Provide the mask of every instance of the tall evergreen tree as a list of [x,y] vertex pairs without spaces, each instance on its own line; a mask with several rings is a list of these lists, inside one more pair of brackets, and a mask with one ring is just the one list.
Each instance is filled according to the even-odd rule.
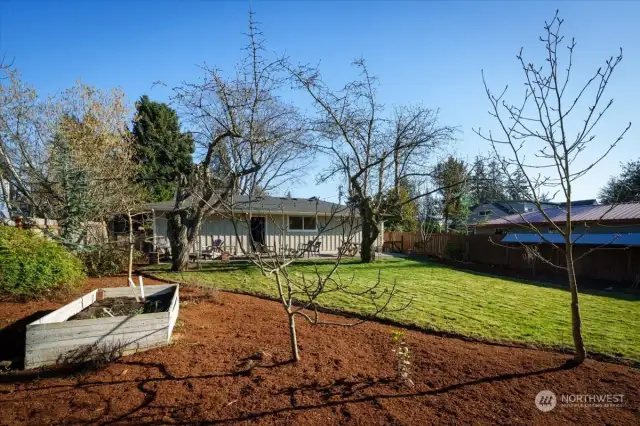
[[417,192],[415,185],[406,178],[402,178],[397,188],[390,188],[385,194],[382,200],[383,207],[387,213],[388,217],[385,221],[385,229],[391,231],[415,232],[418,226],[418,200],[409,201],[416,196]]
[[134,161],[140,164],[137,180],[148,190],[149,201],[165,201],[172,198],[177,187],[177,181],[180,175],[188,175],[192,165],[192,155],[194,151],[194,141],[190,134],[181,132],[177,113],[166,104],[152,101],[145,94],[136,105],[136,114],[134,120],[133,131],[135,148]]
[[67,138],[62,131],[55,135],[52,143],[53,153],[51,160],[51,176],[57,189],[54,196],[50,197],[49,202],[54,205],[57,212],[58,222],[60,229],[60,234],[55,237],[60,239],[62,244],[74,252],[82,248],[82,241],[86,232],[85,222],[91,218],[93,207],[92,199],[89,193],[90,189],[88,172],[74,160],[73,153]]
[[442,199],[442,217],[444,221],[445,230],[447,230],[451,224],[459,225],[465,222],[469,214],[469,198],[470,193],[467,180],[468,176],[468,170],[465,162],[454,157],[450,156],[444,161],[436,165],[434,173],[434,183],[442,189],[438,191]]
[[600,190],[599,197],[601,202],[605,204],[612,204],[621,202],[640,201],[640,160],[635,160],[622,165],[622,172],[620,176],[611,178],[604,187]]
[[487,159],[477,155],[474,161],[469,184],[469,189],[470,193],[468,199],[471,204],[480,203],[495,200],[500,200],[507,198],[505,192],[505,179],[498,163],[494,160],[487,161]]
[[510,200],[526,200],[531,199],[530,190],[527,180],[523,173],[520,169],[517,169],[509,176],[506,190],[506,194]]

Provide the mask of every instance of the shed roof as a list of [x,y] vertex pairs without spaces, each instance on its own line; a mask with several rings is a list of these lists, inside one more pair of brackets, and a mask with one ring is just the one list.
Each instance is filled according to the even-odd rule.
[[[640,203],[623,203],[615,205],[600,205],[596,206],[590,205],[572,207],[572,222],[640,222]],[[478,226],[494,227],[514,225],[539,224],[544,224],[548,222],[540,211],[537,210],[520,214],[514,214],[491,220]],[[566,222],[566,208],[558,206],[545,209],[545,212],[554,223],[558,224],[562,224]]]
[[[250,197],[246,195],[235,195],[233,201],[233,206],[234,211],[270,214],[279,214],[277,213],[311,215],[320,214],[334,214],[338,216],[350,215],[350,212],[347,206],[321,200],[315,197],[309,198],[296,198],[267,196],[257,197]],[[173,211],[176,200],[171,200],[166,202],[152,203],[148,204],[147,208],[160,212],[165,211]]]
[[[640,233],[596,233],[588,234],[575,233],[571,235],[572,242],[577,245],[595,245],[604,246],[608,245],[615,246],[640,246]],[[564,244],[564,238],[561,234],[554,233],[538,234],[532,233],[516,233],[512,234],[507,234],[500,242],[505,243],[537,244],[544,243]]]

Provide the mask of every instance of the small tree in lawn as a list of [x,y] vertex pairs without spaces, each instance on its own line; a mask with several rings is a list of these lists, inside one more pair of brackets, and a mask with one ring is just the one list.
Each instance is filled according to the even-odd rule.
[[[514,189],[528,201],[532,202],[551,228],[563,237],[563,246],[553,245],[564,253],[564,264],[554,266],[566,270],[571,297],[572,336],[575,349],[574,363],[582,363],[587,355],[583,339],[578,287],[575,272],[574,244],[576,239],[572,231],[572,214],[573,184],[606,157],[623,137],[630,127],[630,123],[617,137],[601,142],[600,152],[594,152],[595,160],[580,164],[581,154],[590,147],[596,147],[602,138],[597,139],[593,131],[613,102],[602,100],[605,90],[615,69],[622,59],[622,50],[619,55],[610,57],[587,81],[574,89],[569,84],[573,66],[572,59],[576,44],[573,39],[568,45],[566,62],[561,63],[564,38],[560,32],[563,21],[556,12],[555,17],[544,25],[545,33],[540,39],[545,49],[544,65],[538,66],[525,60],[521,51],[517,56],[525,76],[525,93],[522,101],[516,104],[508,103],[504,98],[507,88],[498,95],[490,91],[483,76],[486,93],[491,105],[489,113],[498,121],[501,137],[478,129],[476,133],[491,143],[494,155],[508,178],[508,187]],[[551,188],[559,193],[566,202],[564,209],[564,225],[555,223],[541,204],[545,188]],[[546,242],[543,233],[535,226],[527,221],[527,216],[521,213],[520,218]],[[551,263],[548,259],[538,257],[543,261]]]

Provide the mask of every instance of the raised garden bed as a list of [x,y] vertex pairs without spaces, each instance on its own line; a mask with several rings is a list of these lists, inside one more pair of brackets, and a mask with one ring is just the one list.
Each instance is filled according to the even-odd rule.
[[52,365],[74,363],[97,359],[109,360],[115,356],[125,355],[152,348],[167,345],[170,341],[179,310],[179,286],[175,284],[144,286],[145,303],[136,301],[135,296],[140,297],[140,288],[125,287],[97,289],[28,325],[26,332],[25,368],[29,369]]

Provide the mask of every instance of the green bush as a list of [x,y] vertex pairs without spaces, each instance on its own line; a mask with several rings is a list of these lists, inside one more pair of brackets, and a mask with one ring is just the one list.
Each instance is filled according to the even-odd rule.
[[24,297],[31,297],[47,295],[57,290],[74,287],[81,284],[86,279],[81,261],[63,247],[39,234],[32,231],[19,229],[14,227],[0,226],[0,294]]
[[[82,254],[81,257],[88,275],[94,277],[99,277],[113,275],[126,271],[128,266],[129,252],[128,247],[120,247],[113,245],[98,246]],[[134,264],[140,262],[145,259],[145,255],[136,249],[134,252]]]
[[461,261],[464,260],[465,254],[463,248],[456,244],[451,241],[447,241],[445,248],[445,253],[447,258],[451,260]]

